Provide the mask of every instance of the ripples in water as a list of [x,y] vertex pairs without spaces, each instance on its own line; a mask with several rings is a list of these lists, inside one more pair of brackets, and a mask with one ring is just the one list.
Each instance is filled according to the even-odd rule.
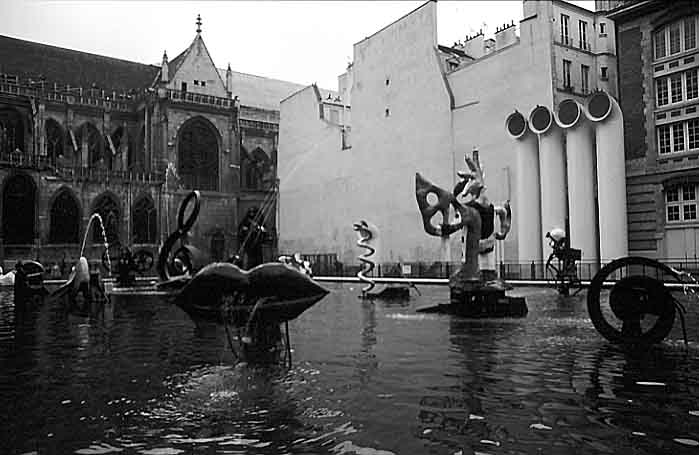
[[[685,349],[677,326],[666,343],[640,354],[625,353],[609,345],[597,334],[587,318],[584,295],[563,300],[554,291],[528,288],[515,291],[527,296],[530,310],[527,318],[470,320],[414,312],[415,307],[448,299],[447,288],[421,287],[422,294],[403,306],[363,302],[346,286],[335,286],[333,293],[291,324],[293,368],[235,366],[221,326],[192,323],[184,313],[156,297],[117,298],[100,310],[76,315],[57,306],[41,305],[16,312],[9,294],[0,294],[0,452],[5,453],[152,454],[203,453],[312,453],[376,455],[424,453],[446,454],[497,453],[694,453],[699,439],[698,339]],[[698,326],[697,305],[687,304],[690,339]]]

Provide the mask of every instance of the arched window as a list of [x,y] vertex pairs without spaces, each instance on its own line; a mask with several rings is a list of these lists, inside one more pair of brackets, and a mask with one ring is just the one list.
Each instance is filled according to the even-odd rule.
[[33,243],[35,235],[35,218],[36,188],[34,181],[30,176],[23,174],[17,174],[6,179],[3,187],[2,208],[2,216],[3,238],[5,244],[28,244]]
[[21,116],[16,110],[10,109],[0,110],[0,155],[6,160],[13,152],[22,152],[24,148],[24,131]]
[[211,124],[200,116],[188,121],[180,128],[178,143],[178,151],[179,173],[185,188],[216,191],[218,187],[218,146],[217,133]]
[[243,187],[250,189],[265,189],[265,183],[270,181],[272,177],[270,174],[272,169],[271,161],[265,152],[260,148],[258,147],[250,154],[245,153],[242,164],[244,180]]
[[223,261],[225,252],[225,236],[221,231],[217,231],[212,235],[211,242],[211,257],[213,261]]
[[151,198],[147,196],[141,196],[135,203],[133,209],[133,242],[136,244],[157,243],[157,216],[155,207]]
[[53,119],[47,119],[45,123],[45,132],[47,156],[49,162],[52,166],[56,166],[58,161],[63,155],[64,137],[63,130],[58,122]]
[[110,149],[110,154],[112,154],[112,169],[119,170],[124,170],[125,158],[128,158],[129,148],[125,127],[119,126],[110,136],[111,141],[114,148],[114,154]]
[[135,172],[142,172],[146,169],[144,168],[146,152],[145,148],[146,144],[145,139],[145,126],[142,126],[139,132],[137,140],[135,147],[128,150],[128,162],[129,170]]
[[93,124],[86,122],[80,127],[78,142],[82,150],[87,150],[87,163],[83,163],[84,166],[89,166],[101,169],[110,169],[111,162],[111,158],[110,154],[105,153],[104,142],[99,131]]
[[75,198],[68,189],[65,188],[58,191],[54,199],[50,209],[50,220],[49,243],[78,243],[81,218],[79,204]]
[[[119,225],[121,221],[121,216],[118,202],[116,201],[114,197],[108,194],[104,194],[99,196],[95,203],[93,212],[99,213],[104,224],[107,240],[110,244],[119,240]],[[102,228],[98,221],[92,221],[92,234],[93,242],[98,243],[104,243]]]

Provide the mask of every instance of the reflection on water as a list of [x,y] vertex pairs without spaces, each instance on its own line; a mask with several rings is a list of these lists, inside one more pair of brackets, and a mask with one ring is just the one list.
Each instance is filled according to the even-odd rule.
[[695,453],[699,439],[699,352],[697,303],[687,302],[690,348],[685,352],[678,324],[667,343],[642,353],[628,354],[604,342],[587,319],[584,295],[563,300],[551,290],[517,289],[528,298],[530,313],[524,319],[474,320],[414,312],[415,306],[447,300],[447,288],[421,287],[422,295],[401,306],[358,300],[359,289],[336,285],[330,295],[290,325],[294,363],[293,368],[237,366],[227,347],[224,328],[211,324],[194,324],[183,312],[156,297],[116,298],[99,308],[80,313],[54,303],[15,309],[11,294],[0,292],[0,453],[156,454],[201,453],[457,454]]

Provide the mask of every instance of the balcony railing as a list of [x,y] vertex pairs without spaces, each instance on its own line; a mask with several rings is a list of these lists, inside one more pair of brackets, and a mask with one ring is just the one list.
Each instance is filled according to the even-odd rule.
[[212,106],[222,108],[230,108],[234,106],[234,101],[233,99],[218,97],[210,95],[201,94],[190,92],[186,92],[175,90],[167,90],[167,98],[173,102],[188,103]]
[[65,166],[58,163],[52,157],[32,155],[19,152],[0,153],[0,167],[23,168],[44,171],[48,171],[58,178],[73,180],[92,181],[122,181],[152,183],[163,183],[166,175],[162,172],[129,171],[124,171],[93,168],[78,166]]
[[44,84],[33,86],[26,85],[10,82],[0,82],[0,94],[5,94],[35,98],[43,98],[52,101],[58,102],[92,106],[128,112],[133,110],[133,103],[136,98],[135,96],[118,95],[116,92],[108,93],[103,90],[91,89],[84,90],[81,88],[58,89],[54,87],[48,87]]

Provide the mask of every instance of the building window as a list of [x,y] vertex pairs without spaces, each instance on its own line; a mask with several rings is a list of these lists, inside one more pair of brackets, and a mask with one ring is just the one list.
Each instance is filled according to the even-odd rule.
[[671,102],[674,103],[682,101],[682,74],[678,73],[670,76],[670,82]]
[[668,82],[667,78],[660,78],[656,80],[656,94],[657,106],[663,106],[669,103]]
[[602,22],[599,25],[599,32],[601,35],[605,35],[606,33],[606,23]]
[[562,14],[561,17],[561,42],[564,44],[568,45],[569,43],[569,22],[570,18],[568,15]]
[[662,125],[657,128],[658,144],[658,150],[659,154],[666,154],[671,152],[671,146],[670,125]]
[[699,97],[699,87],[697,75],[697,69],[693,69],[686,72],[686,83],[687,99],[693,99]]
[[690,120],[687,122],[688,128],[688,148],[691,150],[699,149],[699,119],[695,118]]
[[684,20],[684,34],[685,50],[694,49],[696,46],[696,32],[695,17],[691,17]]
[[185,82],[181,82],[181,91],[183,92],[187,92],[187,83]]
[[351,128],[347,126],[344,126],[342,130],[342,149],[344,150],[349,149],[352,147],[351,142]]
[[673,152],[684,152],[689,150],[694,151],[699,150],[699,118],[695,118],[685,121],[662,125],[657,127],[657,139],[658,153],[661,155]]
[[587,22],[585,21],[580,20],[579,23],[579,47],[582,49],[589,49],[589,46],[587,40]]
[[673,222],[693,221],[697,220],[697,186],[694,184],[687,184],[683,185],[677,185],[666,189],[666,204],[667,222]]
[[600,68],[600,78],[603,80],[607,80],[608,78],[608,68],[603,66],[603,67]]
[[568,88],[572,87],[571,80],[571,61],[563,59],[563,82],[564,88]]
[[585,65],[581,65],[581,77],[582,93],[586,95],[589,91],[589,66]]
[[669,32],[670,55],[678,53],[681,51],[681,36],[680,23],[670,25]]
[[204,87],[206,86],[206,81],[201,81],[201,86]]
[[198,80],[194,80],[193,82],[195,86],[198,86],[199,85],[199,81]]
[[696,20],[697,16],[693,16],[675,22],[661,28],[654,33],[654,51],[655,59],[663,58],[667,56],[694,49],[697,47],[696,30]]
[[673,140],[672,148],[673,152],[681,152],[685,150],[684,131],[684,124],[680,122],[681,123],[676,123],[672,125],[672,142]]
[[654,42],[655,56],[656,59],[662,58],[666,56],[666,50],[665,29],[655,33],[655,38]]

